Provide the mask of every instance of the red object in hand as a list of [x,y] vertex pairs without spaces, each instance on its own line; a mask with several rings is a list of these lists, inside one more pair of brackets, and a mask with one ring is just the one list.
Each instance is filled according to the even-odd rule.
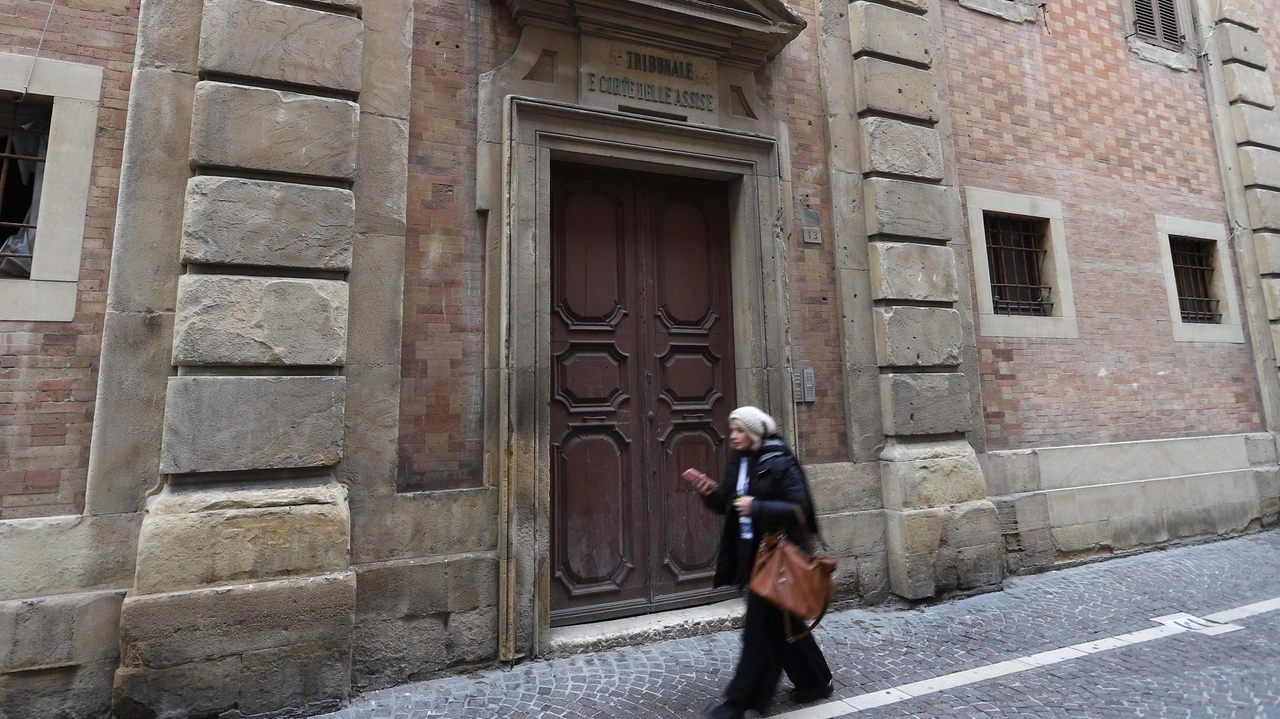
[[691,484],[698,493],[704,495],[708,495],[716,489],[716,483],[712,479],[705,474],[693,468],[689,468],[682,473],[682,477]]
[[693,468],[689,468],[682,473],[682,477],[686,480],[692,483],[696,483],[701,478],[706,477],[706,475],[698,470]]

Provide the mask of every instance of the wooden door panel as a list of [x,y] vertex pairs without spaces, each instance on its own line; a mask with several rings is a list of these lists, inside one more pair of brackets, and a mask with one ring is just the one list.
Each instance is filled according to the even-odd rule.
[[681,197],[670,199],[662,196],[655,210],[654,247],[657,258],[655,279],[658,316],[666,325],[668,332],[678,333],[682,332],[705,333],[717,318],[717,284],[712,265],[714,260],[713,224],[707,208]]
[[657,396],[671,411],[686,413],[710,413],[723,395],[723,378],[726,370],[722,366],[721,359],[708,343],[668,344],[665,354],[657,358],[660,370]]
[[553,357],[553,396],[569,413],[613,413],[631,397],[626,390],[629,355],[618,348],[617,343],[609,341],[566,342],[564,349]]
[[575,184],[565,189],[558,230],[553,305],[570,330],[612,330],[625,315],[626,263],[626,197],[607,187],[600,187],[593,184]]
[[724,439],[710,421],[676,421],[667,433],[660,437],[662,464],[659,475],[662,523],[657,545],[662,551],[660,559],[661,570],[657,580],[658,596],[705,588],[714,571],[719,539],[720,517],[704,509],[700,495],[678,476],[685,469],[692,467],[718,478],[720,471],[719,460]]
[[575,424],[555,446],[560,484],[556,493],[557,515],[564,518],[557,528],[556,578],[571,597],[605,593],[616,594],[626,589],[628,577],[634,567],[634,546],[630,531],[632,506],[627,488],[632,484],[628,441],[613,425],[595,424]]

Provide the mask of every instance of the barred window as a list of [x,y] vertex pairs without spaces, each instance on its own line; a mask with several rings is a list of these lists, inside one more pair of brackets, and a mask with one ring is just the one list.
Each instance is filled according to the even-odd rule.
[[1219,300],[1213,296],[1212,288],[1216,242],[1183,237],[1170,237],[1169,241],[1181,319],[1183,323],[1220,324],[1223,315],[1219,310]]
[[52,104],[29,99],[21,103],[10,100],[0,101],[0,141],[3,145],[0,155],[0,277],[29,278],[37,230],[36,224],[42,189],[48,145]]
[[1134,29],[1137,36],[1144,41],[1176,51],[1181,51],[1183,44],[1182,37],[1179,31],[1176,4],[1176,0],[1133,0],[1135,15]]
[[983,212],[993,309],[996,314],[1046,317],[1052,315],[1052,287],[1048,284],[1044,264],[1047,253],[1046,239],[1048,220]]

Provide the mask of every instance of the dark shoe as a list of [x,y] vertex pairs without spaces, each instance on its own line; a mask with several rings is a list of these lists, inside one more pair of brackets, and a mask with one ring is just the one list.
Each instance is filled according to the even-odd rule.
[[710,705],[703,710],[703,715],[708,719],[743,719],[745,715],[745,711],[734,706],[726,702],[715,706]]
[[803,691],[794,688],[789,690],[788,694],[791,701],[798,704],[806,704],[828,698],[833,694],[834,689],[833,684],[829,683],[824,686],[813,690]]

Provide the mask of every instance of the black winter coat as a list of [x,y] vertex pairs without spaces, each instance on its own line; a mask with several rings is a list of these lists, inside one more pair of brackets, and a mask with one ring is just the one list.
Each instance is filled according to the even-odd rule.
[[[812,532],[817,533],[816,517],[805,475],[791,449],[782,438],[775,435],[764,440],[759,450],[731,453],[718,488],[702,498],[705,506],[712,511],[725,516],[713,585],[717,587],[730,584],[747,585],[758,542],[766,533],[784,529],[790,542],[810,551],[808,532],[799,523],[794,508],[799,505]],[[740,556],[739,516],[732,503],[736,499],[740,460],[745,455],[748,459],[749,484],[746,495],[753,497],[752,517],[754,539],[748,556]]]

